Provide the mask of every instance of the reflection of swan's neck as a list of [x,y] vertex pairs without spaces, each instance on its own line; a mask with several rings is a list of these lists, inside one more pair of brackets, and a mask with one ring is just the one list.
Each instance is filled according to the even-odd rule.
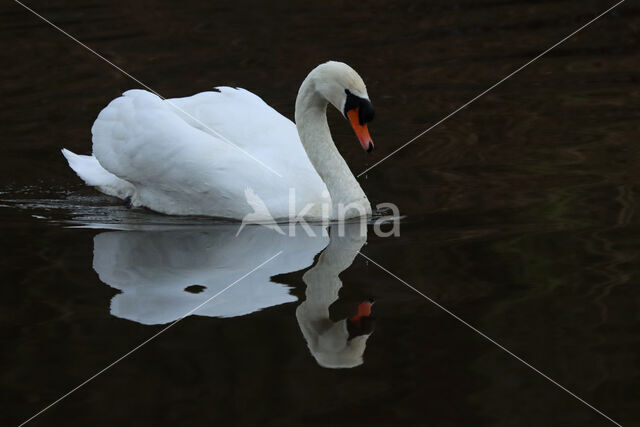
[[[300,87],[296,101],[295,112],[295,121],[302,144],[313,166],[326,185],[331,197],[333,208],[332,218],[337,218],[337,210],[340,203],[346,206],[353,203],[362,208],[364,214],[371,214],[371,207],[363,191],[333,142],[327,121],[326,110],[328,103],[325,97],[316,90],[316,79],[315,72],[311,72],[304,81]],[[354,216],[352,210],[350,216]]]
[[358,252],[366,241],[366,234],[362,236],[358,233],[347,233],[354,229],[360,230],[359,224],[349,224],[346,229],[346,236],[337,236],[337,227],[333,227],[329,244],[320,255],[316,264],[304,274],[303,279],[307,286],[306,291],[306,301],[309,312],[318,317],[325,316],[329,319],[329,306],[338,299],[339,290],[343,285],[338,275],[348,268],[353,262]]
[[366,241],[366,233],[361,235],[359,224],[349,224],[345,230],[345,236],[338,236],[337,227],[332,228],[330,243],[320,255],[316,264],[304,274],[303,279],[306,285],[306,300],[296,309],[296,317],[311,352],[321,366],[335,368],[344,368],[357,366],[362,363],[362,358],[366,345],[367,335],[359,336],[349,340],[347,328],[345,319],[335,323],[330,320],[329,307],[337,300],[342,283],[338,275],[348,268],[353,262],[358,252]]

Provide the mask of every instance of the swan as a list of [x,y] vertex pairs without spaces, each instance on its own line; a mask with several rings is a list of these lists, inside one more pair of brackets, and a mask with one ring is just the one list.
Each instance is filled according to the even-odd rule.
[[[106,194],[120,198],[135,207],[144,207],[168,215],[200,215],[240,220],[251,213],[253,220],[290,219],[300,207],[304,207],[297,216],[307,219],[342,219],[371,215],[371,205],[361,187],[333,142],[327,121],[326,108],[330,103],[348,119],[365,151],[372,152],[373,144],[367,126],[374,116],[374,110],[362,78],[348,64],[330,61],[313,68],[300,86],[295,105],[295,124],[265,103],[260,97],[244,89],[221,87],[185,98],[165,99],[145,90],[130,90],[112,101],[99,114],[92,127],[93,156],[79,155],[66,149],[62,151],[70,166],[85,183]],[[247,200],[247,194],[256,195],[266,209],[255,211]],[[289,204],[293,197],[294,209]]]

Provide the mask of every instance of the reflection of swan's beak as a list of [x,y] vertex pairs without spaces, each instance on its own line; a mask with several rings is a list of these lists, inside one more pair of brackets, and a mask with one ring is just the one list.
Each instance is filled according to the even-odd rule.
[[374,319],[371,314],[372,307],[375,301],[372,299],[368,300],[359,304],[357,314],[351,317],[347,321],[347,327],[349,334],[349,339],[362,335],[367,335],[373,333]]
[[362,318],[371,316],[371,308],[375,301],[372,298],[367,301],[363,302],[358,305],[358,310],[356,315],[351,317],[349,320],[355,323],[360,322]]
[[347,114],[351,124],[362,146],[365,151],[370,152],[373,150],[374,146],[372,139],[369,133],[368,128],[366,123],[361,124],[359,117],[359,107],[347,111]]

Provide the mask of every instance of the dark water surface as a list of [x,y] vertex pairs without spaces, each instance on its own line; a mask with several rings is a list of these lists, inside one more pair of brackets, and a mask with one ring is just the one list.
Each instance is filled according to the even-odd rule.
[[[92,121],[109,100],[138,85],[11,1],[1,7],[0,212],[2,239],[0,424],[17,425],[280,250],[283,255],[100,376],[31,422],[35,425],[410,425],[592,426],[613,424],[355,253],[365,241],[346,238],[284,238],[263,227],[252,227],[235,239],[235,225],[194,218],[178,219],[127,208],[81,184],[59,153],[61,147],[88,154]],[[399,238],[378,238],[370,231],[363,252],[623,425],[640,425],[640,221],[638,216],[640,181],[640,6],[629,1],[367,174],[360,182],[373,202],[395,202],[405,216]],[[183,96],[224,84],[248,88],[290,118],[299,84],[311,68],[328,59],[344,60],[362,74],[378,113],[370,128],[377,151],[365,157],[345,121],[336,112],[330,114],[334,139],[357,174],[614,3],[601,1],[451,1],[425,2],[267,2],[31,1],[27,4],[165,96]],[[366,324],[346,348],[346,322],[360,303],[373,296],[375,325]]]

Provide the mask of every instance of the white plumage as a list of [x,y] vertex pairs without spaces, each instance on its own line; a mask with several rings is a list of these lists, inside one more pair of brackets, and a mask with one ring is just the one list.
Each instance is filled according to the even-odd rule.
[[[267,209],[264,220],[290,217],[289,198],[294,191],[296,207],[313,204],[304,217],[321,218],[322,204],[355,203],[365,215],[371,212],[369,202],[332,142],[326,123],[326,106],[329,101],[341,110],[344,106],[344,87],[366,98],[366,88],[357,74],[345,64],[330,62],[318,67],[311,72],[301,87],[295,110],[306,109],[304,128],[283,116],[249,91],[227,87],[182,98],[165,100],[145,90],[130,90],[112,101],[101,111],[92,128],[93,156],[81,156],[64,149],[63,153],[74,171],[88,184],[107,194],[129,200],[133,206],[143,206],[162,213],[177,215],[202,215],[239,219],[256,212],[247,200],[245,191],[248,187]],[[338,210],[333,207],[329,214],[335,218]],[[317,104],[322,111],[318,115]]]

